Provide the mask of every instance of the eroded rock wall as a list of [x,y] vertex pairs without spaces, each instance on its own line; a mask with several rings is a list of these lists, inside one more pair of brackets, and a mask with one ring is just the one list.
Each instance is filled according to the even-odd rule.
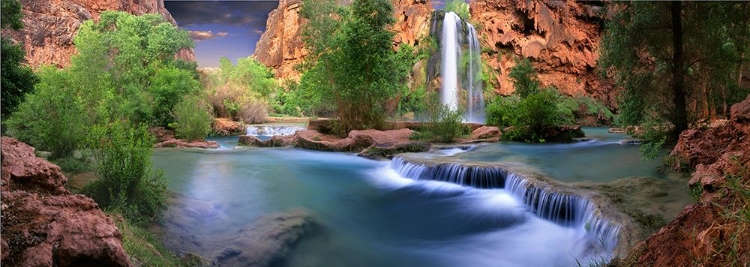
[[[150,13],[157,13],[161,15],[168,21],[177,26],[176,22],[169,12],[165,9],[163,0],[20,0],[22,7],[24,29],[17,31],[3,31],[3,35],[8,35],[17,42],[22,43],[25,51],[27,63],[33,67],[38,67],[42,65],[53,65],[64,68],[70,64],[70,57],[76,53],[73,41],[83,20],[98,19],[101,12],[108,10],[118,10],[138,15]],[[181,59],[195,61],[192,49],[180,51],[177,56]]]
[[615,105],[615,91],[611,81],[603,80],[595,73],[599,53],[605,8],[602,4],[596,1],[575,1],[501,0],[477,0],[471,2],[470,8],[472,19],[477,25],[483,49],[482,57],[492,70],[492,79],[497,93],[507,95],[513,92],[513,84],[509,77],[510,70],[515,64],[516,58],[530,58],[539,75],[542,86],[554,86],[566,95],[586,95],[602,100],[610,107]]
[[[301,34],[305,20],[300,15],[300,10],[303,4],[303,0],[280,0],[277,8],[270,13],[266,25],[266,30],[256,45],[254,56],[257,60],[269,67],[273,68],[277,78],[299,80],[300,72],[294,68],[300,64],[308,53],[304,46]],[[421,38],[429,33],[429,22],[432,6],[429,0],[392,0],[394,7],[394,14],[396,21],[392,27],[395,34],[394,41],[394,48],[404,42],[415,46]]]

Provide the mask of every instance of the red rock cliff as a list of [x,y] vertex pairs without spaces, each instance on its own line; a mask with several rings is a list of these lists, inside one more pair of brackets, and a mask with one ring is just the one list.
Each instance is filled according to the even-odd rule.
[[64,186],[67,181],[59,167],[35,156],[33,148],[13,138],[2,137],[2,234],[0,239],[2,265],[13,266],[130,266],[130,261],[122,245],[121,234],[112,220],[104,214],[93,200],[83,195],[71,195]]
[[[153,13],[161,14],[168,21],[177,25],[174,19],[164,6],[163,0],[21,0],[24,28],[20,31],[6,31],[2,33],[10,35],[12,39],[22,43],[26,53],[26,60],[29,65],[36,67],[46,64],[62,67],[69,66],[70,58],[75,52],[73,40],[82,22],[89,19],[98,19],[101,12],[108,10],[118,10],[138,15]],[[178,54],[178,58],[195,61],[193,50],[185,50]]]
[[[256,45],[254,57],[267,66],[273,68],[278,79],[298,79],[300,74],[294,67],[301,63],[308,52],[305,50],[301,35],[305,21],[299,14],[302,3],[302,0],[280,0],[278,7],[269,14],[265,31]],[[392,0],[396,22],[392,27],[396,35],[394,39],[394,45],[405,43],[414,45],[420,38],[429,34],[429,22],[432,6],[429,0]]]
[[506,95],[513,92],[513,84],[508,75],[515,62],[514,57],[530,57],[543,86],[553,85],[565,94],[572,95],[578,94],[592,96],[612,106],[615,102],[612,82],[601,80],[595,72],[599,51],[599,47],[604,15],[604,6],[590,5],[585,1],[574,2],[570,1],[504,0],[477,0],[471,2],[470,8],[472,19],[476,24],[484,51],[483,58],[493,70],[494,82],[498,93]]

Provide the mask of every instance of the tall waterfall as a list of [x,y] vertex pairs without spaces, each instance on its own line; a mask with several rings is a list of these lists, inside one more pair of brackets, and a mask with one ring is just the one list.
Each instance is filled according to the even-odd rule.
[[[464,120],[468,122],[485,123],[485,116],[481,74],[480,54],[481,50],[474,26],[467,22],[462,22],[458,15],[452,12],[447,12],[444,17],[441,40],[442,67],[441,72],[442,83],[441,90],[441,104],[454,111],[459,109],[463,93],[461,90],[465,90],[466,103]],[[468,48],[466,53],[461,53],[464,45]]]

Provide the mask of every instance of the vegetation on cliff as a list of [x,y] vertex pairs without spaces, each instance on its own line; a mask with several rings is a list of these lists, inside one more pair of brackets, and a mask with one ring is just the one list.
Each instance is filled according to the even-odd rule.
[[[2,55],[0,72],[2,88],[1,103],[1,110],[0,115],[7,118],[25,98],[25,95],[33,90],[34,85],[38,82],[38,78],[34,74],[30,68],[21,64],[24,60],[25,53],[20,45],[15,44],[4,36],[0,39],[2,49],[0,53]],[[18,0],[2,0],[2,16],[0,29],[11,29],[18,30],[23,28],[21,10],[21,6]],[[2,130],[5,131],[4,124]]]

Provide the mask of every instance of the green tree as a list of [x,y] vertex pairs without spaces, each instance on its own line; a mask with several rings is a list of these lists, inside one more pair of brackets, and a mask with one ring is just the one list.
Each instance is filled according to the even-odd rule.
[[530,95],[538,93],[540,88],[540,84],[537,75],[536,71],[527,57],[522,60],[517,60],[515,66],[510,70],[509,76],[514,82],[515,93],[519,95],[521,98],[525,98]]
[[[1,78],[0,85],[2,87],[0,99],[0,103],[1,109],[0,114],[3,118],[9,116],[24,99],[25,95],[33,90],[34,85],[38,82],[38,78],[35,76],[30,68],[21,64],[24,60],[25,54],[20,45],[16,45],[9,39],[4,37],[0,38],[1,46],[0,74]],[[23,28],[21,6],[17,0],[2,0],[1,4],[2,16],[0,20],[2,29],[8,29],[19,30]]]
[[746,89],[739,88],[736,77],[741,77],[742,58],[739,54],[747,48],[746,38],[748,34],[747,23],[747,3],[713,2],[691,2],[673,1],[669,2],[635,2],[612,4],[619,10],[607,24],[602,43],[601,64],[625,90],[621,99],[621,122],[628,124],[641,124],[649,120],[654,121],[665,120],[669,122],[672,130],[670,136],[674,139],[696,119],[708,117],[725,103],[735,101],[729,96]]
[[79,91],[72,83],[69,71],[65,70],[59,70],[53,67],[43,67],[37,72],[42,81],[36,85],[35,92],[31,93],[6,122],[9,129],[9,134],[31,145],[40,150],[50,151],[53,158],[70,157],[74,151],[82,146],[91,118],[86,116],[84,104],[79,96]]
[[[322,8],[309,8],[318,12],[303,13],[316,25],[323,22],[315,21],[320,18],[325,21],[334,20],[340,27],[323,30],[307,29],[305,39],[311,46],[316,59],[312,66],[302,77],[301,87],[311,87],[327,101],[335,104],[335,112],[341,123],[340,134],[353,129],[376,128],[381,126],[384,119],[384,107],[387,100],[394,96],[407,73],[403,73],[398,66],[398,58],[392,47],[393,33],[387,29],[393,21],[393,7],[388,0],[354,1],[351,5],[351,12],[340,12],[340,8],[332,7],[330,1],[320,1],[311,1],[313,5],[320,4]],[[340,14],[350,14],[345,17],[336,16]],[[324,37],[318,34],[329,34]],[[315,37],[324,38],[318,41]]]
[[185,96],[174,108],[174,115],[176,119],[174,128],[178,137],[190,140],[202,140],[206,138],[210,132],[212,119],[211,112],[211,106],[200,97],[196,96]]

